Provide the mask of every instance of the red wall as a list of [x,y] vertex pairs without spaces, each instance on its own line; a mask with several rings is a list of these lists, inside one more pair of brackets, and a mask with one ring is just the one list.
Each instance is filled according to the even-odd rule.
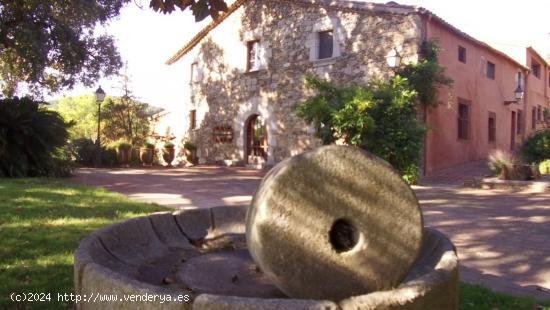
[[548,95],[550,94],[549,69],[544,60],[535,52],[528,48],[526,51],[526,64],[530,69],[533,60],[541,65],[540,79],[531,73],[527,75],[527,88],[525,104],[525,108],[528,112],[527,117],[527,125],[530,129],[526,133],[527,137],[532,132],[543,128],[543,124],[540,122],[535,122],[535,129],[533,129],[531,113],[533,108],[538,108],[539,104],[543,109],[549,107]]
[[[447,26],[443,25],[436,21],[427,21],[425,27],[427,39],[437,39],[442,50],[439,55],[439,63],[446,68],[446,74],[455,81],[451,87],[439,90],[439,98],[442,103],[436,108],[429,110],[427,114],[427,123],[430,129],[426,137],[425,172],[428,176],[437,170],[466,162],[487,158],[488,154],[496,149],[511,150],[511,119],[512,111],[523,110],[523,129],[522,134],[514,133],[516,144],[521,144],[522,138],[531,132],[531,109],[525,103],[504,105],[504,101],[514,100],[514,91],[517,86],[516,78],[518,72],[525,70],[522,66],[482,45],[473,42],[449,30]],[[468,100],[470,105],[469,139],[463,140],[458,138],[458,98]],[[488,119],[490,111],[496,114],[496,143],[489,143],[488,136]],[[495,77],[494,81],[485,76],[486,67],[484,59],[496,64]],[[466,48],[467,60],[464,64],[458,60],[458,45]],[[532,83],[533,88],[544,90],[545,86]],[[531,76],[526,83],[531,82]],[[530,87],[527,92],[532,91]]]

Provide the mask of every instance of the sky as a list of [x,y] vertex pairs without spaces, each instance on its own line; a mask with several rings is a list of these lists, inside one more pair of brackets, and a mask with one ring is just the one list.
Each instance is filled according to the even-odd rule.
[[[141,101],[170,110],[179,110],[184,106],[187,99],[181,90],[188,81],[189,69],[176,64],[169,66],[164,62],[179,49],[203,27],[208,23],[208,19],[200,23],[195,23],[190,11],[176,11],[168,15],[157,13],[148,8],[148,0],[141,0],[144,7],[140,8],[133,2],[123,9],[120,16],[111,22],[104,30],[115,37],[123,61],[127,61],[134,94]],[[492,0],[397,0],[398,3],[424,7],[456,27],[477,39],[492,44],[506,53],[521,47],[533,46],[544,56],[550,56],[550,0],[532,0],[514,1]],[[108,95],[121,95],[118,81],[103,79],[98,82]],[[64,92],[54,98],[64,95],[77,95],[93,93],[97,87],[87,88],[80,86],[71,91]],[[382,3],[387,1],[368,1]]]

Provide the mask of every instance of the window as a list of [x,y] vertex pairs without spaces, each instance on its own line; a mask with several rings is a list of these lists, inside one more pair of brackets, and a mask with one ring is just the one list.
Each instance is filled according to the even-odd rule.
[[199,64],[195,62],[191,64],[191,77],[190,81],[191,83],[195,83],[199,82],[198,65]]
[[532,129],[536,129],[537,127],[537,108],[533,107],[533,111],[531,111],[531,127]]
[[467,102],[465,101],[459,101],[458,110],[458,138],[461,139],[468,139],[469,135],[469,106]]
[[318,32],[319,38],[319,42],[318,59],[324,59],[333,57],[333,42],[334,38],[332,29],[328,31]]
[[517,74],[516,83],[517,81],[517,86],[518,86],[522,89],[524,90],[524,80],[522,72],[518,72]]
[[486,72],[486,74],[487,78],[495,80],[495,73],[496,67],[494,63],[487,61]]
[[542,108],[540,105],[538,105],[537,110],[537,119],[540,123],[541,122],[543,121]]
[[253,40],[255,41],[251,41],[247,42],[247,71],[255,71],[259,69],[260,67],[260,41],[258,40]]
[[489,114],[488,121],[488,139],[489,143],[493,143],[496,142],[496,115],[494,112],[490,112]]
[[189,117],[190,121],[190,129],[196,129],[196,110],[191,110],[190,113]]
[[540,79],[541,73],[541,65],[539,63],[532,59],[531,62],[531,70],[534,76]]
[[463,46],[458,46],[458,60],[463,63],[466,63],[466,48],[462,47]]
[[523,115],[522,110],[517,110],[517,133],[518,135],[522,133],[523,129]]

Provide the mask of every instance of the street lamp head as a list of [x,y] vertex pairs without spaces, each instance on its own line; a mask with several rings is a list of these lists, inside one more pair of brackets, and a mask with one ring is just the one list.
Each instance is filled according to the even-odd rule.
[[102,102],[104,99],[106,95],[100,85],[97,90],[95,92],[95,97],[97,102]]
[[402,58],[397,49],[398,48],[392,48],[388,53],[386,56],[386,60],[389,67],[394,68],[399,67],[401,64],[401,58]]
[[520,84],[519,83],[515,91],[514,92],[515,98],[518,102],[522,100],[524,93],[524,92]]

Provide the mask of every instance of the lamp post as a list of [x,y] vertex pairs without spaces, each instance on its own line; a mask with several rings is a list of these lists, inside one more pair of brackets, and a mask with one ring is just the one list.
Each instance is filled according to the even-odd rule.
[[94,165],[97,168],[101,166],[101,148],[100,133],[101,111],[101,103],[102,103],[104,99],[106,94],[105,93],[102,89],[100,85],[97,90],[94,92],[95,96],[96,102],[98,106],[98,115],[97,128],[96,149],[96,153]]
[[519,104],[519,103],[523,98],[524,94],[524,90],[522,88],[521,84],[518,84],[517,88],[515,89],[514,94],[515,100],[508,101],[504,101],[505,106],[506,105],[513,104]]

